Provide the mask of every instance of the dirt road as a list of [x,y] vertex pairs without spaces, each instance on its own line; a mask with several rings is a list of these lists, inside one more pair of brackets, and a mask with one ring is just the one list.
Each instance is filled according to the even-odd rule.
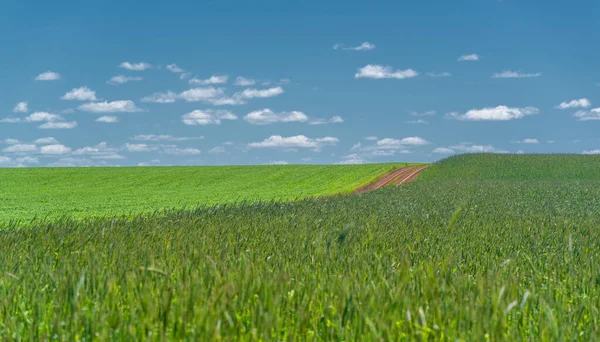
[[399,185],[413,180],[417,177],[419,173],[426,169],[429,166],[407,166],[387,174],[375,182],[361,187],[355,190],[354,193],[363,193],[369,191],[375,190],[385,186],[392,185]]

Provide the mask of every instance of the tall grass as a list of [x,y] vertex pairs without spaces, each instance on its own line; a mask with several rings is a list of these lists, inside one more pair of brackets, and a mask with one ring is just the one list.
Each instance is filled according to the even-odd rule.
[[[481,176],[471,180],[450,176],[461,168],[469,169],[488,156],[467,156],[433,165],[414,183],[355,196],[341,196],[288,203],[264,202],[206,207],[118,219],[72,220],[65,218],[23,226],[10,226],[0,232],[0,335],[8,339],[109,340],[454,340],[597,340],[599,327],[600,251],[599,178],[550,180],[542,176],[528,179],[498,179],[493,171],[481,170]],[[503,160],[502,169],[522,164],[526,157]]]

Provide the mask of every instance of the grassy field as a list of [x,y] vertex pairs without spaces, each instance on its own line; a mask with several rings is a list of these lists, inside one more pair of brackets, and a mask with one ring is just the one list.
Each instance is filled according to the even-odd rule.
[[600,339],[600,213],[600,157],[593,156],[466,155],[447,159],[429,168],[413,183],[354,196],[214,207],[122,219],[56,220],[24,226],[12,226],[0,232],[0,335],[9,339],[108,340],[381,340],[436,340],[461,341],[574,340],[591,341]]
[[64,215],[80,218],[94,216],[104,216],[150,212],[167,208],[195,207],[206,204],[228,203],[245,200],[290,200],[349,192],[376,179],[385,173],[399,167],[404,164],[372,164],[368,165],[299,165],[265,166],[189,167],[101,168],[62,168],[0,169],[0,222],[11,220],[29,220],[33,218],[54,218]]

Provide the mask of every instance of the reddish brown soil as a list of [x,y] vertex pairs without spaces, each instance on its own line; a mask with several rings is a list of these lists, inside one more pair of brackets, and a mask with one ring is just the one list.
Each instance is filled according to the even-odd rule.
[[421,172],[429,166],[408,166],[391,172],[385,175],[374,183],[370,183],[355,190],[354,193],[363,193],[369,191],[375,190],[389,185],[400,185],[404,183],[409,182],[415,179],[418,175]]

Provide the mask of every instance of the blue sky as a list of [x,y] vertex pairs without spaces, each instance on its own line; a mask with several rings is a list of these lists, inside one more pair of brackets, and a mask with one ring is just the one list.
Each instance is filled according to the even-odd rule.
[[597,1],[522,1],[510,0],[378,2],[329,1],[282,2],[278,1],[186,1],[176,2],[108,1],[69,1],[53,2],[6,0],[0,4],[0,43],[4,48],[0,60],[0,167],[33,166],[167,165],[210,165],[286,163],[357,163],[397,161],[428,162],[463,152],[600,153],[600,6]]

